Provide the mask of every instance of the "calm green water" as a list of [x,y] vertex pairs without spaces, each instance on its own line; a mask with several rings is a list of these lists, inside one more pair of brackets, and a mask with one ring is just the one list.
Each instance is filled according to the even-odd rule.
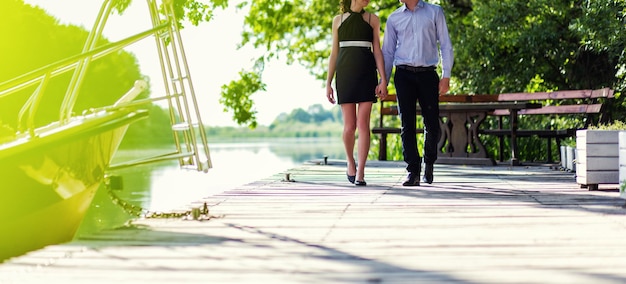
[[[137,210],[141,209],[153,212],[169,212],[176,209],[186,209],[189,204],[202,198],[220,193],[231,188],[258,180],[284,171],[311,160],[323,159],[325,155],[330,159],[346,159],[340,138],[248,140],[209,143],[210,154],[213,167],[206,173],[179,169],[177,161],[162,162],[125,169],[111,173],[123,177],[123,189],[110,191],[127,204],[134,206]],[[119,227],[136,217],[114,203],[107,188],[101,187],[78,233],[78,237],[104,229]],[[117,153],[113,162],[149,156],[154,149],[139,149],[135,150],[122,150]]]

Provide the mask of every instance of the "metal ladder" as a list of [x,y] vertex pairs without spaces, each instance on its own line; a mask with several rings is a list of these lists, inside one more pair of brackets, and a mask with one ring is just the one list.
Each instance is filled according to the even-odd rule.
[[[205,171],[212,167],[206,135],[196,98],[179,28],[178,27],[173,7],[173,1],[165,0],[162,6],[165,14],[165,21],[170,23],[166,30],[158,34],[155,38],[160,60],[163,79],[166,84],[165,89],[177,152],[184,154],[179,160],[182,167]],[[147,0],[154,28],[161,24],[162,20],[158,10],[156,0]],[[200,156],[200,148],[198,144],[198,137],[201,143],[204,156]]]
[[[212,166],[206,134],[202,121],[186,57],[180,32],[174,12],[172,0],[164,0],[162,7],[164,15],[159,12],[159,7],[156,0],[146,0],[151,17],[155,40],[158,53],[165,90],[165,96],[150,99],[151,102],[165,100],[168,106],[171,128],[176,148],[175,152],[113,165],[109,169],[115,169],[165,160],[178,159],[181,168],[207,172]],[[100,13],[110,13],[111,7],[104,8],[110,0],[106,0]],[[99,29],[94,25],[94,31]],[[165,28],[160,28],[166,23]],[[103,17],[98,16],[99,21]]]

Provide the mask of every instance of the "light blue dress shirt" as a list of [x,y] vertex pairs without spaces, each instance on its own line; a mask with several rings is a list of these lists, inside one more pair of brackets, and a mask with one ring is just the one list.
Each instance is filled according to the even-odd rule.
[[388,83],[391,76],[392,67],[395,65],[407,65],[416,67],[421,66],[437,66],[440,58],[439,51],[441,51],[442,73],[442,78],[450,78],[453,62],[453,50],[448,31],[443,10],[440,6],[424,2],[420,0],[413,12],[404,5],[393,12],[389,17],[386,23],[382,51],[384,57],[386,77]]

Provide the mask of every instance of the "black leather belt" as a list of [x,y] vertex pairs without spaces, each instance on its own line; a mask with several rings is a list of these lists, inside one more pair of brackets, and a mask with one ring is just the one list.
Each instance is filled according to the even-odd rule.
[[408,71],[415,73],[420,72],[430,71],[434,71],[436,67],[432,66],[421,66],[417,67],[406,65],[397,65],[396,68]]

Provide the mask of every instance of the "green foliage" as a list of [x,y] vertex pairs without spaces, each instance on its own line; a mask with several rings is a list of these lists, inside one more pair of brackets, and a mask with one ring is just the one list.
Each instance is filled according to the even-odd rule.
[[591,126],[587,129],[594,130],[626,130],[626,122],[622,121],[614,121],[610,123],[603,123],[596,126]]
[[454,73],[463,79],[459,85],[462,92],[491,93],[514,92],[523,91],[538,78],[542,80],[541,88],[532,88],[539,91],[566,89],[590,89],[606,87],[617,87],[616,67],[624,64],[624,54],[626,27],[624,20],[625,1],[602,0],[598,1],[558,1],[536,0],[524,2],[509,0],[473,1],[473,9],[462,22],[465,34],[453,34],[457,54]]
[[[472,1],[472,7],[464,13],[449,13],[449,26],[455,47],[454,88],[453,93],[479,93],[530,92],[575,89],[595,89],[610,87],[616,90],[616,98],[608,112],[618,119],[626,109],[624,98],[620,94],[626,90],[625,75],[626,22],[625,18],[626,0],[576,1],[557,1],[535,0],[523,2],[510,0],[488,0],[484,1]],[[542,128],[562,129],[583,127],[587,123],[575,116],[563,115],[557,117],[527,116],[520,119],[519,129]],[[519,138],[520,156],[521,160],[536,161],[548,159],[546,139],[532,138]],[[489,152],[495,157],[499,143],[495,137],[482,137]],[[496,118],[489,118],[483,124],[483,128],[495,128],[497,123]],[[556,143],[552,141],[552,151],[556,155]],[[509,142],[505,140],[504,149],[509,149]],[[505,160],[509,158],[505,150]]]
[[278,116],[272,123],[270,126],[271,131],[283,125],[287,125],[291,127],[295,124],[301,123],[308,124],[320,125],[327,122],[332,123],[342,123],[341,111],[339,107],[335,106],[331,111],[325,110],[321,104],[316,104],[311,106],[306,110],[299,108],[292,110],[290,114],[283,113]]
[[[0,36],[5,44],[0,44],[0,65],[8,68],[0,68],[0,83],[39,68],[80,53],[87,38],[88,32],[81,28],[71,25],[60,25],[58,21],[41,10],[16,0],[3,1],[0,11]],[[126,52],[116,52],[91,62],[88,69],[78,94],[78,99],[74,108],[74,113],[80,113],[87,109],[111,104],[133,86],[135,81],[141,78],[137,61],[134,56]],[[37,125],[44,125],[59,118],[59,108],[71,77],[71,72],[52,78],[45,90],[38,110],[35,117]],[[26,100],[35,91],[33,87],[0,98],[0,119],[13,127],[17,128],[18,112]],[[102,37],[97,44],[102,45],[109,43]],[[140,96],[145,97],[149,94],[145,93]]]
[[341,140],[342,125],[338,123],[328,121],[319,124],[296,122],[291,122],[284,124],[273,125],[269,127],[265,126],[259,126],[254,129],[246,127],[207,127],[206,132],[212,143],[222,140],[260,138],[306,138],[335,137]]
[[174,137],[171,130],[167,126],[171,125],[169,114],[168,110],[156,105],[151,105],[148,107],[149,113],[149,119],[140,120],[129,125],[127,132],[120,145],[120,148],[133,149],[142,149],[149,145],[152,146],[169,146],[174,145]]
[[[229,0],[223,0],[198,1],[194,0],[169,0],[167,1],[163,1],[162,5],[172,2],[174,13],[178,22],[178,27],[183,28],[184,26],[182,21],[186,19],[194,25],[197,25],[202,22],[207,22],[211,20],[214,14],[213,12],[218,8],[225,9],[229,4]],[[133,0],[113,0],[114,8],[118,11],[121,15]],[[164,7],[160,6],[159,11],[164,14]]]
[[[317,123],[327,121],[339,121],[341,120],[340,116],[339,118],[335,117],[336,112],[335,114],[334,112],[325,110],[321,104],[314,104],[308,108],[307,112],[310,113],[312,122]],[[335,109],[339,109],[339,107],[335,107]]]
[[[0,83],[23,74],[80,53],[87,38],[88,32],[82,28],[72,25],[63,25],[40,9],[15,0],[3,1],[0,11],[0,36],[6,44],[0,44],[0,66],[8,66],[12,68],[0,68]],[[74,113],[81,113],[86,110],[112,104],[132,87],[135,81],[142,78],[136,58],[131,53],[119,51],[91,62],[82,83],[74,109]],[[42,101],[35,118],[37,125],[43,125],[58,119],[62,99],[66,92],[71,76],[71,72],[52,78],[44,93]],[[164,139],[172,139],[170,130],[163,131],[163,125],[169,126],[169,122],[156,126],[164,119],[169,120],[169,115],[157,106],[150,106],[150,119],[138,121],[138,125],[131,125],[125,137],[130,141],[146,141],[145,137],[152,137],[151,142],[160,143]],[[3,96],[0,100],[0,119],[4,122],[1,130],[15,134],[18,112],[28,97],[32,94],[34,87]],[[117,1],[118,8],[123,10],[128,3]],[[110,42],[102,37],[97,44],[102,45]],[[145,98],[149,96],[149,89],[138,97]],[[170,135],[159,140],[161,133]]]
[[330,110],[325,110],[321,105],[317,104],[311,106],[306,110],[299,108],[294,110],[289,114],[283,113],[278,116],[270,126],[259,126],[253,129],[249,128],[223,127],[206,127],[207,136],[213,139],[252,138],[287,137],[306,138],[329,137],[337,137],[339,140],[342,134],[343,126],[340,114],[338,116],[339,107],[335,107]]
[[206,22],[210,21],[213,17],[213,12],[218,8],[225,9],[228,5],[228,0],[215,0],[207,1],[185,0],[173,0],[174,10],[177,18],[181,27],[182,27],[182,20],[185,19],[189,20],[193,25],[197,25],[201,22]]
[[324,71],[323,65],[326,61],[330,51],[329,43],[331,39],[330,29],[332,24],[332,17],[339,12],[339,2],[318,0],[310,1],[297,0],[293,1],[269,0],[251,1],[249,14],[245,19],[245,27],[242,37],[242,45],[250,43],[255,47],[261,47],[266,49],[268,58],[277,57],[281,54],[285,54],[289,63],[298,62],[310,70],[312,74],[322,78]]
[[265,90],[265,85],[261,80],[261,75],[258,73],[248,72],[243,70],[238,73],[241,76],[239,80],[233,81],[227,85],[223,85],[220,103],[225,106],[224,111],[227,112],[230,108],[233,112],[233,119],[239,124],[243,124],[248,123],[249,128],[254,128],[257,126],[256,117],[256,112],[254,109],[254,104],[250,97],[254,93],[259,90]]

